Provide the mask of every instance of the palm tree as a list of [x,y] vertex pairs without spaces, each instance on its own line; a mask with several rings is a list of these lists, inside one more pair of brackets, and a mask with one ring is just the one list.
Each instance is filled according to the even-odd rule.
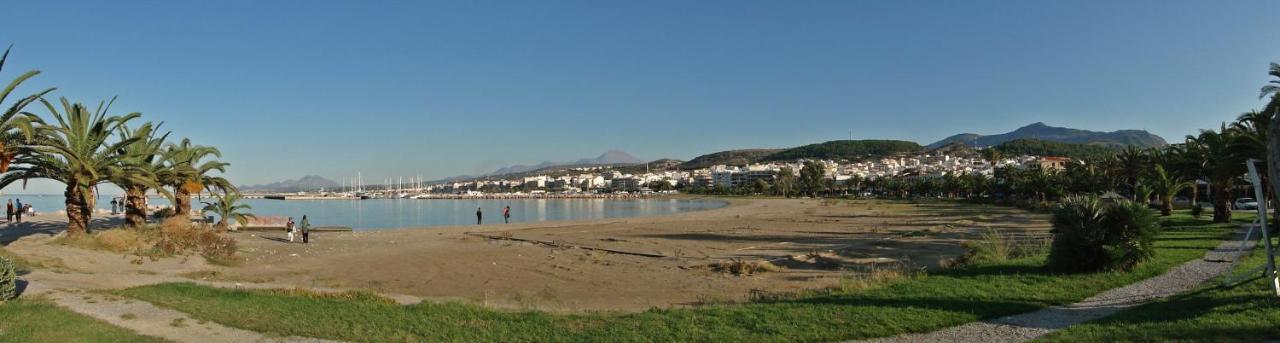
[[[19,99],[2,112],[0,112],[0,173],[6,172],[14,159],[23,148],[21,144],[32,137],[32,124],[39,121],[38,117],[29,113],[23,112],[25,107],[37,101],[45,95],[55,90],[55,88],[49,88],[39,92]],[[0,104],[3,104],[10,94],[25,81],[39,74],[38,70],[31,70],[20,75],[12,81],[0,92]],[[2,71],[12,46],[9,47],[0,58],[0,71]]]
[[1273,62],[1270,65],[1268,74],[1275,78],[1262,87],[1261,88],[1259,98],[1261,99],[1271,95],[1270,104],[1274,104],[1280,101],[1280,75],[1280,64]]
[[1178,144],[1171,144],[1168,148],[1166,156],[1171,157],[1168,159],[1167,170],[1190,182],[1191,194],[1191,206],[1198,206],[1199,198],[1199,182],[1203,177],[1205,159],[1202,148],[1195,140],[1188,136],[1184,143]]
[[120,177],[110,181],[124,190],[125,194],[125,217],[127,226],[138,227],[145,225],[146,215],[146,194],[151,188],[172,199],[171,194],[160,185],[160,174],[168,173],[169,169],[163,164],[163,153],[164,143],[169,133],[157,135],[158,128],[164,124],[154,125],[149,122],[132,130],[123,125],[119,134],[122,140],[132,140],[133,142],[125,147],[121,152],[126,157],[125,162],[136,168],[144,170],[149,177],[143,182],[133,177]]
[[1128,146],[1116,155],[1118,171],[1125,179],[1126,184],[1129,186],[1133,196],[1133,200],[1138,201],[1137,189],[1140,178],[1149,165],[1150,160],[1147,155],[1145,150],[1134,146]]
[[[1271,97],[1264,109],[1261,116],[1269,118],[1271,122],[1280,122],[1280,101],[1280,64],[1271,62],[1268,75],[1274,78],[1260,89],[1259,98]],[[1269,134],[1267,135],[1266,146],[1267,175],[1270,180],[1280,180],[1280,125],[1271,125],[1267,130]],[[1280,195],[1280,182],[1272,182],[1270,189],[1273,197]]]
[[207,190],[211,192],[216,189],[226,192],[235,190],[230,182],[223,178],[210,175],[213,171],[224,172],[229,163],[212,160],[204,160],[210,156],[220,158],[222,153],[215,147],[195,145],[185,138],[177,144],[171,144],[167,147],[165,155],[167,171],[160,174],[161,182],[173,188],[175,214],[185,216],[191,214],[192,194]]
[[68,233],[72,235],[87,233],[93,209],[96,201],[95,188],[98,184],[112,180],[129,179],[134,182],[145,183],[151,175],[127,162],[127,156],[119,152],[136,141],[137,137],[116,142],[108,142],[114,133],[127,122],[140,116],[137,112],[119,116],[106,115],[115,99],[107,103],[101,103],[93,112],[80,103],[71,104],[66,98],[61,98],[62,109],[61,114],[48,100],[40,99],[55,120],[56,124],[39,123],[35,128],[35,133],[26,153],[19,155],[11,169],[0,178],[0,188],[18,181],[41,178],[58,181],[66,185],[64,194],[68,221]]
[[1212,130],[1202,130],[1199,136],[1188,136],[1188,141],[1194,141],[1203,159],[1203,168],[1202,175],[1207,176],[1211,189],[1211,194],[1214,205],[1214,221],[1222,223],[1229,222],[1232,214],[1230,204],[1234,181],[1244,173],[1245,166],[1228,155],[1232,132],[1223,125],[1222,130],[1216,132]]
[[1156,164],[1146,183],[1161,201],[1161,216],[1170,216],[1173,209],[1173,197],[1184,188],[1188,187],[1191,183],[1183,179],[1179,175],[1168,173],[1163,165]]
[[234,220],[242,226],[246,225],[249,219],[255,217],[255,215],[244,211],[252,209],[250,205],[241,203],[242,198],[240,193],[233,191],[229,191],[216,196],[216,201],[212,202],[201,202],[205,204],[202,210],[203,213],[211,212],[219,216],[219,220],[215,227],[221,230],[226,230],[231,220]]

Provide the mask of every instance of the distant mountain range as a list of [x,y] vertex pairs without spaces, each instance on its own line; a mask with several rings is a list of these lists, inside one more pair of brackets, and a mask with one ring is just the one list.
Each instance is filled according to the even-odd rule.
[[959,142],[971,147],[991,147],[1009,141],[1019,139],[1034,139],[1046,141],[1065,143],[1114,146],[1126,146],[1131,145],[1145,147],[1154,147],[1163,146],[1168,143],[1161,137],[1143,130],[1123,130],[1108,132],[1101,132],[1051,126],[1038,122],[1004,134],[984,135],[969,133],[957,134],[926,146],[931,149]]
[[563,166],[585,166],[608,165],[640,164],[645,162],[623,151],[617,150],[610,150],[594,158],[586,158],[571,162],[555,162],[547,161],[534,165],[517,165],[500,168],[494,171],[480,176],[501,175],[521,173],[554,167]]
[[336,190],[342,186],[337,182],[320,176],[309,175],[295,180],[288,180],[266,184],[241,186],[238,188],[242,191],[286,192],[311,191],[322,189],[331,190]]

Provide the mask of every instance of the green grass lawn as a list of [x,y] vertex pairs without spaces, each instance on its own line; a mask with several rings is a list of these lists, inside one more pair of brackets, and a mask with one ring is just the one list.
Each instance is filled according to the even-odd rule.
[[159,339],[138,335],[130,331],[70,311],[56,306],[45,300],[20,299],[0,304],[0,342],[165,342]]
[[596,313],[561,315],[538,312],[504,312],[458,303],[401,306],[373,300],[299,296],[267,291],[217,289],[186,283],[153,285],[122,290],[116,293],[186,312],[200,319],[265,333],[372,342],[426,340],[477,341],[824,341],[889,336],[903,333],[925,332],[973,321],[1031,311],[1045,307],[1078,301],[1103,291],[1158,275],[1171,267],[1201,257],[1239,224],[1213,224],[1183,216],[1175,217],[1158,239],[1156,257],[1131,272],[1075,275],[1053,274],[1042,269],[1044,255],[951,270],[896,281],[870,289],[816,293],[789,300],[668,310],[657,309],[639,313]]
[[[1269,280],[1262,279],[1260,273],[1247,281],[1227,288],[1221,287],[1221,279],[1199,290],[1128,310],[1101,320],[1071,327],[1044,337],[1044,341],[1264,341],[1280,339],[1280,297],[1276,297]],[[1257,250],[1237,267],[1235,273],[1239,275],[1264,263],[1264,254]]]

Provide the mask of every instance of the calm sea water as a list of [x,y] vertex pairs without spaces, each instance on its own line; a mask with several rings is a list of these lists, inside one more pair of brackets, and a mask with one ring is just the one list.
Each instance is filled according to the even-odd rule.
[[[503,206],[511,206],[511,222],[516,223],[666,215],[687,212],[714,209],[725,206],[726,202],[714,200],[685,200],[655,198],[627,200],[607,199],[486,199],[477,200],[427,199],[313,200],[288,201],[260,199],[248,199],[244,201],[254,208],[248,212],[265,216],[292,216],[298,219],[307,214],[314,226],[344,226],[362,230],[475,224],[475,210],[482,208],[484,223],[501,223]],[[62,196],[5,195],[5,199],[20,198],[24,203],[32,204],[41,214],[65,209]],[[97,203],[97,208],[110,209],[110,197],[103,196]],[[151,205],[166,204],[166,199],[151,199]],[[196,207],[201,206],[196,199]]]

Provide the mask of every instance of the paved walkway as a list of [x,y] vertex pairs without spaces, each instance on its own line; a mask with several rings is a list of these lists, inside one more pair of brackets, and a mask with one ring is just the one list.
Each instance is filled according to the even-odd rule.
[[864,342],[1025,342],[1066,327],[1109,316],[1125,309],[1192,290],[1213,278],[1230,271],[1236,259],[1253,248],[1257,241],[1245,242],[1244,249],[1240,248],[1245,233],[1241,232],[1236,239],[1223,241],[1218,247],[1208,252],[1204,258],[1191,261],[1176,267],[1161,275],[1129,285],[1109,290],[1079,302],[1068,305],[1048,308],[1033,312],[966,324],[921,334],[910,334],[871,340]]

